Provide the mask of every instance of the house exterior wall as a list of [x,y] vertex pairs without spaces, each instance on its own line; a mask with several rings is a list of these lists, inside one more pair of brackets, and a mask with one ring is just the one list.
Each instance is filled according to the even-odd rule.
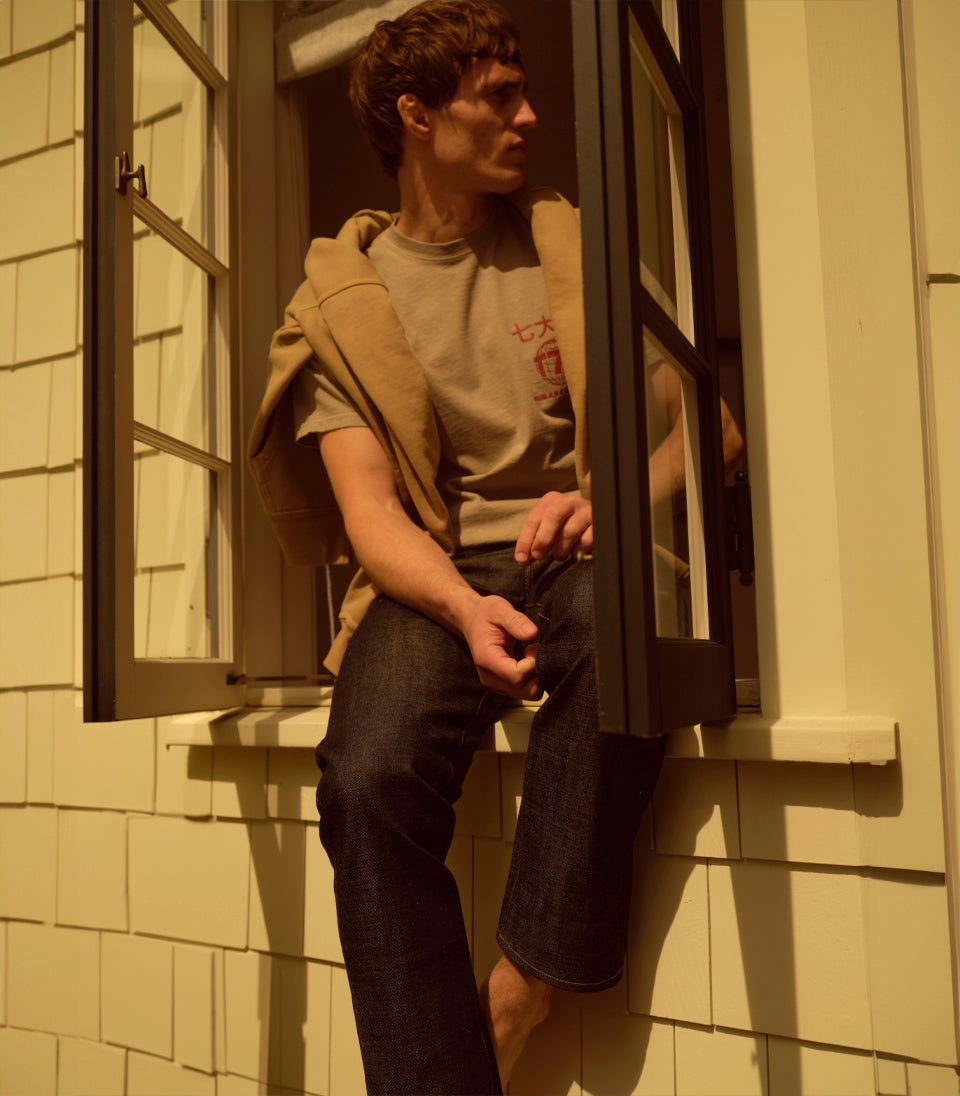
[[[914,294],[914,253],[921,250],[927,270],[958,273],[957,163],[949,140],[960,89],[949,45],[960,39],[960,12],[951,0],[904,4],[904,35],[895,3],[729,1],[725,5],[748,435],[758,550],[758,624],[764,714],[792,717],[846,714],[895,718],[899,727],[899,760],[875,767],[798,762],[669,759],[639,843],[627,978],[616,988],[590,999],[560,995],[517,1070],[510,1092],[703,1096],[720,1093],[941,1095],[958,1089],[949,878],[957,854],[941,788],[957,788],[949,680],[960,680],[958,625],[958,286],[943,281]],[[307,749],[167,746],[167,720],[84,726],[80,712],[80,238],[82,226],[82,6],[68,0],[3,0],[0,6],[0,631],[0,1092],[5,1094],[353,1094],[362,1091],[362,1073],[335,924],[329,868],[316,835],[313,761]],[[479,976],[495,961],[494,929],[521,795],[523,755],[480,753],[466,784],[449,863],[459,883]],[[913,148],[905,143],[903,86],[916,112]]]

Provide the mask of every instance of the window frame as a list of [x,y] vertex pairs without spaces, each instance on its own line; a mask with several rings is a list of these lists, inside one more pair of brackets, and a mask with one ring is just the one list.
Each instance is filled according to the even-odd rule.
[[[698,12],[694,4],[679,4],[681,57],[679,61],[650,1],[608,4],[594,0],[572,0],[579,181],[583,245],[584,297],[595,540],[594,579],[601,726],[605,731],[649,737],[691,724],[732,718],[736,705],[726,541],[720,395],[713,312],[708,193],[699,64]],[[642,360],[642,333],[645,325],[696,381],[710,640],[669,639],[656,636],[645,394],[635,363]],[[653,56],[683,112],[695,342],[692,346],[641,283],[636,215],[630,80],[628,13],[632,10]]]
[[[134,0],[85,0],[85,175],[83,276],[84,372],[84,520],[83,645],[84,719],[106,721],[241,705],[241,662],[239,537],[241,460],[239,421],[237,276],[227,261],[236,255],[236,185],[230,134],[235,132],[235,91],[224,75],[235,71],[235,15],[226,0],[214,5],[213,59],[207,57],[172,14],[158,0],[138,0],[138,8],[214,95],[213,161],[216,224],[211,254],[129,185],[124,196],[115,190],[115,157],[133,146],[133,46]],[[218,429],[216,443],[207,466],[217,472],[216,568],[219,650],[216,658],[136,658],[134,652],[134,445],[135,431],[133,413],[133,214],[194,262],[199,258],[215,278],[214,305],[218,335],[216,395]],[[173,446],[167,451],[203,465],[204,455]]]
[[[636,234],[629,232],[632,171],[624,131],[630,118],[625,4],[572,0],[579,167],[583,226],[591,437],[597,541],[595,574],[601,716],[604,729],[647,735],[696,722],[729,718],[736,709],[725,546],[719,396],[713,334],[702,117],[694,87],[694,108],[684,115],[685,152],[701,166],[687,168],[689,209],[704,209],[690,224],[696,231],[693,288],[698,342],[710,347],[707,358],[672,338],[671,322],[639,283],[638,265],[630,262]],[[102,287],[123,283],[122,252],[130,246],[133,198],[118,201],[113,188],[113,156],[130,144],[130,100],[117,91],[132,79],[132,59],[117,48],[117,19],[132,18],[133,0],[87,0],[86,174],[84,277],[85,412],[84,417],[84,670],[86,719],[101,720],[236,707],[244,702],[238,611],[227,624],[233,657],[212,660],[133,658],[132,553],[132,487],[122,454],[132,448],[132,402],[123,369],[121,308]],[[704,524],[711,547],[707,554],[711,641],[656,638],[651,591],[652,555],[643,392],[623,363],[635,360],[634,344],[645,324],[697,378],[701,447],[704,454]],[[238,422],[239,384],[233,383],[228,401],[231,426],[228,534],[238,555],[241,477]],[[633,4],[662,68],[681,67],[650,3]],[[228,280],[232,370],[236,378],[239,277],[236,262]],[[221,605],[239,607],[241,574],[238,558],[221,585]],[[692,5],[680,4],[682,50],[688,64],[697,15]],[[229,254],[237,257],[236,171],[229,171]],[[235,87],[220,98],[235,134]],[[227,50],[231,62],[236,56],[235,23],[230,19]],[[625,305],[628,324],[613,322],[619,306]]]

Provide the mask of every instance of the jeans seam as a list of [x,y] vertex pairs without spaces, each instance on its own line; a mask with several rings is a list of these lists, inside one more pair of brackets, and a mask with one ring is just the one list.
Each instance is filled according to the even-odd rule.
[[[490,1052],[493,1048],[488,1044],[487,1062],[488,1066],[489,1087],[491,1092],[502,1092],[502,1088],[499,1075],[499,1069],[494,1060],[490,1061]],[[482,1029],[489,1031],[486,1018],[483,1012],[478,993],[476,1000],[476,1013],[478,1022]],[[492,1034],[490,1037],[492,1044]]]
[[[501,923],[509,916],[510,909],[513,903],[514,896],[521,874],[521,867],[523,860],[523,849],[522,834],[519,828],[519,813],[518,815],[518,828],[515,834],[514,847],[511,859],[511,871],[512,881],[509,892],[504,894],[501,909]],[[497,939],[505,943],[499,927],[497,933]]]
[[461,748],[466,744],[466,738],[468,730],[472,727],[477,720],[484,704],[490,695],[490,690],[485,690],[480,698],[473,715],[463,727],[461,731],[460,742],[459,744]]

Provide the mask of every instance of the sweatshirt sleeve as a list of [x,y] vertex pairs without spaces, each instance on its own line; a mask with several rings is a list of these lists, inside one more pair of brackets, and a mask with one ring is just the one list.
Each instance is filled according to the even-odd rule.
[[285,325],[274,334],[269,353],[270,370],[266,391],[252,428],[248,450],[248,458],[266,514],[272,524],[288,563],[314,566],[350,562],[351,553],[342,520],[318,448],[296,444],[292,383],[300,370],[310,362],[315,351],[304,334],[301,315],[316,308],[315,300],[310,304],[309,286],[305,283],[288,306]]
[[316,446],[320,435],[340,428],[365,426],[366,422],[356,405],[335,381],[323,373],[320,362],[314,357],[298,371],[291,384],[291,396],[293,403],[295,437],[298,443]]

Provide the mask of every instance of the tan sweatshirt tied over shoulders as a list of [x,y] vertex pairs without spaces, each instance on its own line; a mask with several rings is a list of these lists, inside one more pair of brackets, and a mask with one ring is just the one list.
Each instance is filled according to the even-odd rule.
[[[449,553],[453,551],[450,517],[435,482],[442,448],[425,376],[404,335],[383,282],[364,253],[372,240],[395,220],[388,212],[363,211],[348,220],[335,239],[314,239],[305,261],[305,279],[286,308],[284,325],[274,335],[269,352],[270,374],[251,434],[247,455],[266,511],[289,563],[314,566],[350,562],[353,555],[318,448],[296,444],[290,385],[299,370],[314,358],[356,405],[391,461],[400,498],[413,519]],[[581,495],[590,497],[579,218],[574,208],[553,189],[532,186],[509,197],[530,224],[547,290],[574,412],[576,472]],[[341,630],[324,662],[336,674],[349,639],[377,592],[362,569],[357,570],[340,611]]]

